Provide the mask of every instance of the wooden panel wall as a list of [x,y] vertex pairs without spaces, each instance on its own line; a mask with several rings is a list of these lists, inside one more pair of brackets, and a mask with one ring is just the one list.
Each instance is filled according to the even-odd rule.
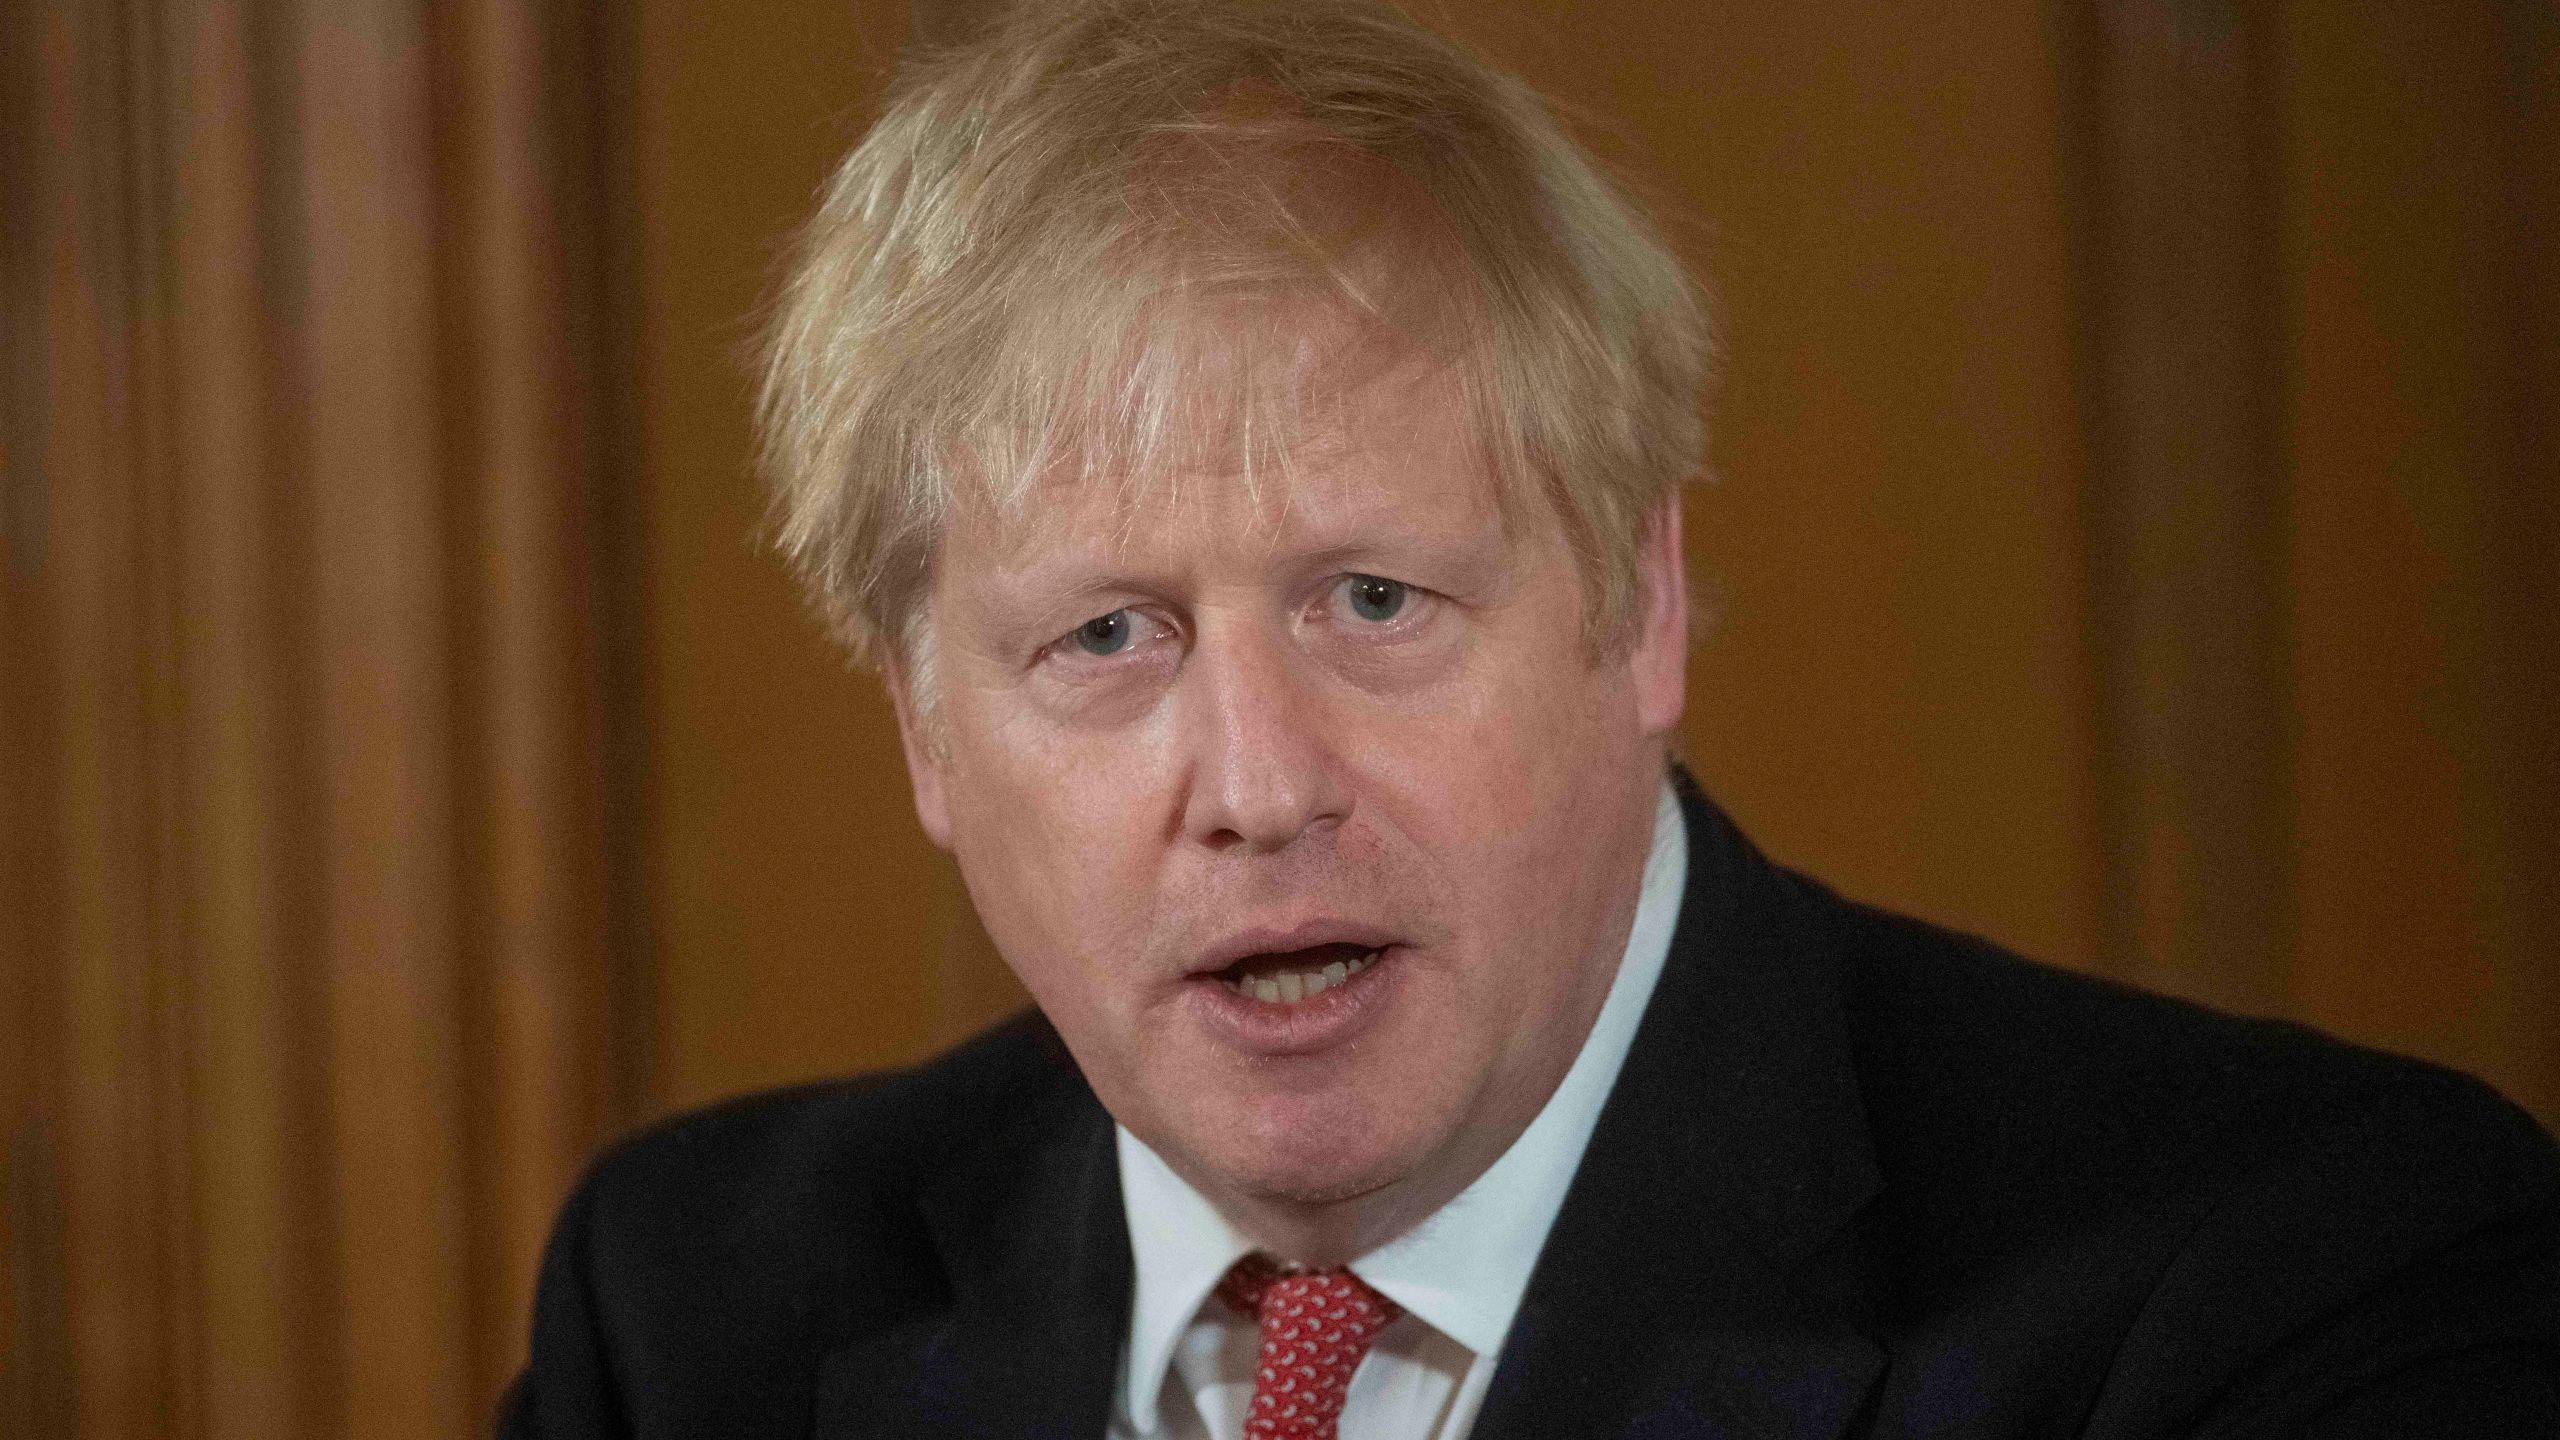
[[576,12],[496,0],[169,4],[12,6],[0,42],[5,97],[7,570],[0,577],[0,941],[0,1073],[10,1130],[1,1189],[0,1430],[23,1436],[427,1437],[473,1434],[518,1358],[534,1252],[572,1173],[604,1131],[610,1100],[600,665],[590,615],[599,415],[591,56]]
[[2548,7],[2490,2],[2441,6],[2200,4],[2090,7],[2076,56],[2087,95],[2081,140],[2095,610],[2102,672],[2108,969],[2224,1005],[2286,1014],[2482,1073],[2549,1117],[2560,1112],[2560,949],[2552,907],[2560,889],[2560,790],[2554,453],[2551,253],[2555,23]]
[[2273,127],[2280,176],[2271,231],[2283,263],[2276,352],[2281,396],[2292,850],[2297,868],[2284,1008],[2351,1035],[2477,1071],[2560,1125],[2560,385],[2560,12],[2539,0],[2456,0],[2433,6],[2291,3],[2276,7],[2284,66]]
[[2269,110],[2276,38],[2261,5],[2209,3],[2083,7],[2077,61],[2081,105],[2064,154],[2078,164],[2081,370],[2090,459],[2085,486],[2104,890],[2102,965],[2122,977],[2257,1012],[2280,1003],[2290,924],[2283,490],[2277,460],[2276,271]]
[[2238,1009],[2284,1014],[2481,1073],[2548,1118],[2560,1114],[2560,848],[2549,839],[2560,812],[2555,486],[2551,247],[2556,24],[2548,7],[2487,1],[2431,7],[2209,3],[2089,7],[2075,56],[2086,97],[2079,140],[2092,533],[2108,903],[2107,969]]
[[1684,750],[1702,778],[1765,848],[1856,893],[1989,934],[2029,952],[2084,964],[2099,951],[2099,876],[2081,496],[2083,441],[2074,406],[2070,208],[2054,142],[2068,102],[2039,0],[1980,0],[1953,26],[1942,13],[1883,0],[1841,0],[1821,6],[1493,4],[1446,7],[1462,33],[1560,99],[1595,143],[1651,190],[1674,240],[1716,292],[1725,362],[1710,418],[1712,476],[1688,506],[1690,566],[1713,610],[1692,662]]
[[640,553],[648,582],[640,612],[647,913],[658,1021],[652,1033],[652,1103],[674,1108],[748,1088],[916,1059],[1020,1003],[1022,994],[980,937],[953,869],[917,829],[890,712],[871,676],[852,671],[808,616],[788,578],[758,541],[765,500],[749,469],[747,342],[776,258],[834,159],[856,139],[908,33],[904,3],[740,0],[719,6],[648,5],[638,15],[634,165],[638,293]]

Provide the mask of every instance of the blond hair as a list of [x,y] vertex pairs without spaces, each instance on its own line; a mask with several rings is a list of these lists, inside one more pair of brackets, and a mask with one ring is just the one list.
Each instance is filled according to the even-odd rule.
[[[1540,96],[1382,4],[1342,0],[1034,0],[961,46],[911,59],[876,124],[833,174],[782,283],[767,327],[759,409],[763,470],[775,492],[778,541],[836,634],[864,660],[915,649],[939,539],[957,506],[1020,507],[1043,476],[1106,476],[1127,487],[1175,483],[1228,449],[1223,469],[1282,469],[1321,394],[1306,381],[1381,333],[1425,348],[1458,376],[1476,436],[1508,502],[1542,493],[1581,565],[1587,637],[1601,650],[1626,631],[1637,602],[1636,557],[1653,513],[1703,463],[1700,400],[1711,348],[1698,290],[1637,209],[1562,130]],[[1294,349],[1273,362],[1234,337],[1273,302],[1349,321],[1291,328]]]

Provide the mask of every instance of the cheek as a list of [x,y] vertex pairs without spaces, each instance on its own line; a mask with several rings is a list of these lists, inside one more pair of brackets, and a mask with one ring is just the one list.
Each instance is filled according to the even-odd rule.
[[1460,915],[1468,917],[1489,970],[1459,978],[1471,988],[1481,981],[1488,990],[1477,1003],[1496,1012],[1537,1004],[1557,957],[1579,954],[1589,943],[1597,885],[1612,875],[1599,856],[1622,847],[1606,843],[1632,826],[1630,806],[1650,809],[1655,782],[1636,761],[1640,742],[1631,688],[1623,671],[1575,668],[1560,675],[1527,674],[1511,685],[1476,684],[1468,704],[1442,712],[1376,752],[1375,775],[1395,820],[1420,852],[1432,856]]
[[1140,807],[1132,805],[1127,773],[1096,761],[1036,746],[995,765],[961,765],[949,783],[955,859],[988,935],[1045,1009],[1089,1004],[1111,978],[1115,963],[1141,951],[1150,904],[1151,871],[1144,841],[1147,826]]
[[1473,676],[1447,693],[1449,703],[1373,730],[1372,769],[1398,790],[1417,798],[1460,834],[1482,837],[1525,826],[1549,827],[1573,820],[1595,779],[1625,772],[1637,739],[1632,691],[1622,666],[1595,670],[1572,664],[1553,671],[1514,669],[1500,677]]

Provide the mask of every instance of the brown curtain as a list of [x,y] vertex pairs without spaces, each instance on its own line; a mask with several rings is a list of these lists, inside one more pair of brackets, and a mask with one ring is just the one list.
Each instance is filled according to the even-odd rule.
[[593,611],[601,345],[590,39],[578,8],[500,0],[172,3],[12,5],[5,22],[7,564],[0,590],[0,1075],[7,1121],[0,1431],[32,1436],[455,1436],[473,1433],[516,1363],[538,1236],[610,1111],[602,689]]
[[2287,1015],[2484,1074],[2544,1117],[2560,1121],[2560,475],[2560,11],[2531,0],[2425,5],[2187,1],[2086,7],[2079,17],[2083,389],[2090,432],[2089,522],[2104,878],[2103,969],[2238,1009]]

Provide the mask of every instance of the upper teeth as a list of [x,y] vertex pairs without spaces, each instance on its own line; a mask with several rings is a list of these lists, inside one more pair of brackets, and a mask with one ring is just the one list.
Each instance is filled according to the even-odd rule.
[[1341,984],[1374,963],[1381,951],[1372,949],[1347,962],[1337,960],[1317,969],[1238,978],[1228,982],[1239,994],[1268,1003],[1293,1004]]

